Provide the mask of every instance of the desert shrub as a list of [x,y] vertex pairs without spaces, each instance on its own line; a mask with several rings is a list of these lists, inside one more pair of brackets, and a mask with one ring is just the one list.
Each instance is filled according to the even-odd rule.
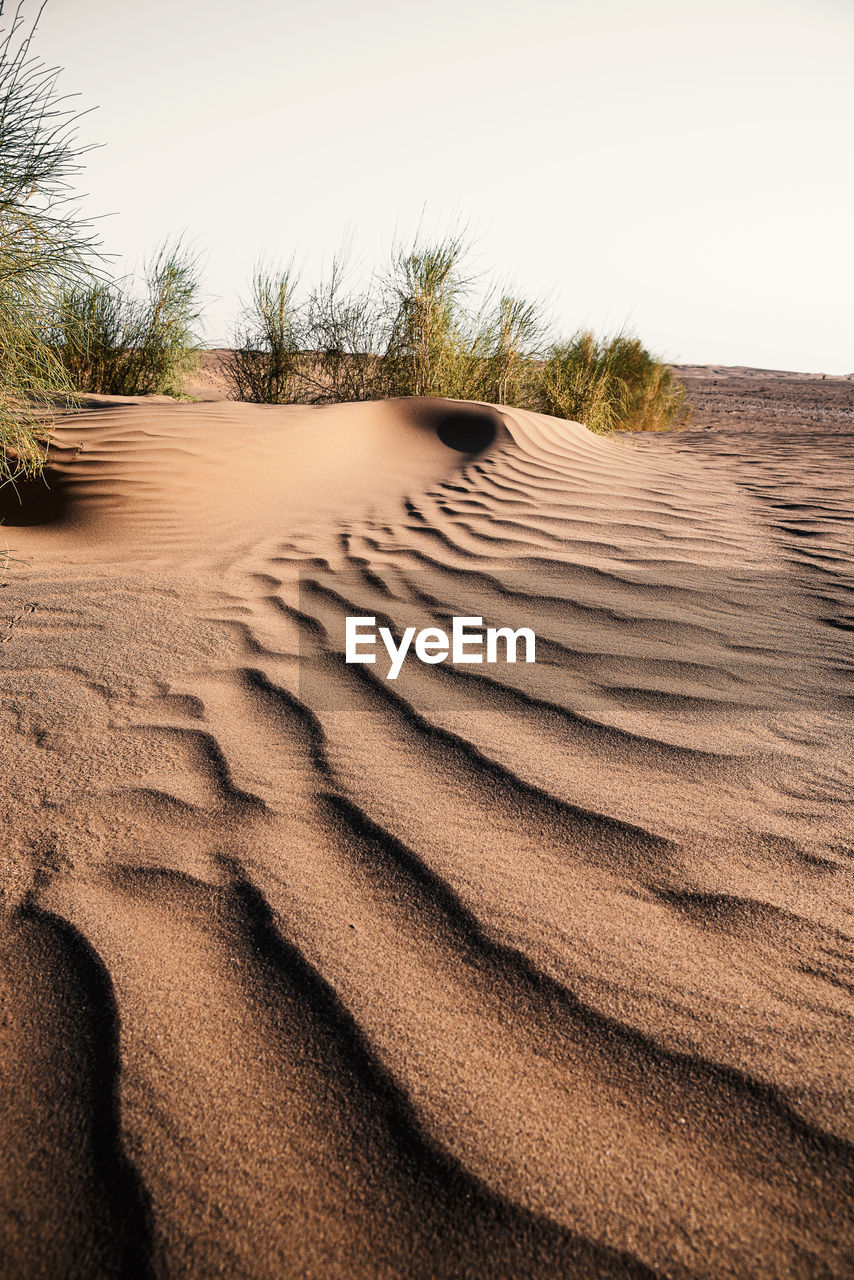
[[502,292],[495,306],[487,310],[478,328],[480,355],[478,399],[501,405],[511,404],[523,407],[535,398],[539,369],[538,357],[544,340],[544,325],[539,306]]
[[391,396],[432,395],[477,399],[483,388],[491,335],[464,306],[471,283],[462,270],[466,246],[461,235],[452,235],[430,244],[417,239],[409,247],[395,246],[386,264],[361,288],[348,285],[344,258],[335,259],[330,277],[308,297],[304,344],[311,355],[304,368],[305,390],[312,401],[377,399]]
[[684,387],[667,367],[653,357],[638,338],[623,334],[608,338],[597,338],[591,331],[580,331],[569,340],[555,344],[551,347],[535,381],[532,399],[534,407],[552,415],[580,422],[596,433],[614,430],[661,430],[684,421],[687,415]]
[[108,281],[93,279],[68,285],[60,292],[51,331],[52,344],[72,385],[79,390],[97,392],[113,388],[124,380],[123,366],[127,351],[127,321],[125,300],[120,290]]
[[251,301],[244,309],[242,319],[237,329],[231,355],[221,366],[232,398],[249,402],[280,404],[300,402],[302,388],[301,373],[304,338],[304,320],[302,309],[295,300],[299,280],[292,264],[284,268],[269,268],[260,263],[254,272]]
[[607,342],[609,369],[622,382],[624,390],[619,416],[619,430],[661,430],[687,421],[688,413],[685,386],[666,365],[655,358],[644,346],[638,337],[620,333]]
[[[82,150],[76,143],[76,119],[57,90],[58,69],[49,67],[30,51],[38,20],[26,22],[23,3],[0,31],[0,484],[41,472],[51,416],[57,400],[73,395],[69,379],[48,334],[60,288],[79,278],[95,259],[94,239],[70,202],[69,187],[79,169]],[[0,20],[5,6],[0,2]]]
[[350,286],[344,254],[335,259],[329,277],[304,297],[299,294],[299,281],[292,267],[282,270],[257,269],[232,356],[223,367],[233,398],[268,403],[328,403],[402,396],[437,396],[529,408],[581,422],[594,431],[660,429],[677,424],[686,417],[684,386],[635,337],[622,333],[604,339],[584,330],[565,341],[548,343],[541,307],[506,290],[492,289],[477,312],[469,305],[477,282],[467,269],[469,246],[463,234],[454,231],[441,239],[394,246],[384,267],[362,287]]
[[388,331],[382,358],[391,392],[396,395],[428,395],[505,404],[526,398],[542,340],[543,324],[538,305],[493,288],[479,311],[473,312],[468,303],[478,281],[464,269],[470,247],[462,234],[451,234],[441,240],[425,244],[417,241],[407,250],[396,250],[383,278],[387,307]]
[[200,342],[197,331],[201,315],[199,259],[180,239],[162,244],[146,268],[145,279],[145,294],[141,309],[141,335],[138,345],[133,348],[132,378],[137,390],[125,394],[183,394],[185,377],[198,366]]
[[376,399],[395,393],[389,389],[388,365],[378,355],[388,323],[375,282],[362,289],[351,288],[347,282],[346,259],[334,258],[330,274],[307,295],[299,295],[299,276],[291,262],[287,267],[270,268],[260,263],[254,272],[251,296],[235,333],[234,348],[220,366],[231,394],[236,399],[260,403],[300,403],[317,404]]
[[111,281],[94,278],[67,286],[60,294],[52,328],[52,343],[75,390],[114,395],[182,394],[185,378],[197,365],[199,344],[196,330],[200,316],[198,259],[180,238],[162,244],[146,266],[141,288],[132,280]]
[[303,390],[306,399],[313,403],[329,403],[380,399],[396,393],[391,389],[388,364],[384,357],[388,341],[388,315],[381,285],[373,275],[363,287],[352,284],[348,264],[349,254],[346,248],[333,259],[330,274],[319,283],[307,298],[304,311],[305,323],[304,345],[308,354],[303,366]]
[[360,288],[349,283],[346,253],[334,259],[330,275],[302,299],[298,294],[298,280],[292,270],[256,269],[250,301],[235,334],[234,351],[222,367],[233,398],[271,403],[326,403],[403,396],[435,396],[508,402],[530,381],[531,363],[542,328],[536,306],[503,294],[474,314],[467,305],[473,281],[464,269],[468,245],[461,234],[451,234],[440,240],[394,247],[385,266]]
[[414,243],[410,248],[396,247],[383,277],[388,328],[382,359],[386,369],[391,394],[402,396],[446,396],[463,399],[476,398],[474,392],[478,369],[486,352],[480,350],[479,335],[467,316],[464,305],[471,283],[462,271],[465,247],[461,236],[454,234],[433,244]]
[[595,432],[605,432],[618,426],[625,400],[626,388],[620,376],[610,367],[606,345],[595,338],[591,332],[585,330],[569,340],[554,344],[549,351],[536,383],[535,398],[537,408],[546,413],[582,423]]

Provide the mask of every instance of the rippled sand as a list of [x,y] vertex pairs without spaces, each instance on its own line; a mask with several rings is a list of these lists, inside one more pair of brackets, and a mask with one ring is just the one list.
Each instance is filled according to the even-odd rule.
[[[429,400],[315,409],[103,400],[61,429],[49,491],[5,506],[7,543],[20,558],[0,592],[0,882],[1,1252],[8,1277],[478,1277],[729,1277],[735,1280],[854,1275],[854,998],[852,448],[848,421],[759,421],[658,437],[597,439],[580,426],[517,411]],[[408,663],[394,684],[377,668],[343,664],[344,617],[359,613],[398,629],[418,617],[447,629],[454,614],[537,630],[537,664],[465,668]]]

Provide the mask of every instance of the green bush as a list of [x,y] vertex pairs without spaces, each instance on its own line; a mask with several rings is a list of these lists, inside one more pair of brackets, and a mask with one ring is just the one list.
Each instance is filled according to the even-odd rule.
[[233,398],[268,403],[327,403],[404,396],[431,396],[509,402],[530,380],[530,363],[540,339],[541,324],[536,306],[503,294],[474,314],[467,305],[473,281],[463,270],[467,247],[461,235],[453,234],[437,242],[395,246],[386,265],[361,288],[349,286],[346,253],[334,259],[330,275],[306,296],[300,297],[294,269],[256,268],[250,301],[235,334],[234,349],[222,366]]
[[349,267],[349,254],[347,248],[334,258],[329,276],[321,281],[306,300],[303,345],[308,355],[302,367],[304,397],[312,403],[376,400],[395,394],[390,384],[388,363],[381,357],[388,340],[388,318],[383,291],[374,277],[362,288],[352,285]]
[[537,357],[544,342],[544,325],[540,309],[536,304],[502,293],[495,307],[488,311],[479,328],[483,364],[480,369],[479,399],[501,405],[530,406],[535,399],[540,367]]
[[21,5],[7,27],[0,29],[0,484],[39,473],[44,465],[49,427],[56,402],[73,397],[71,383],[51,341],[50,330],[59,291],[90,269],[96,257],[94,238],[69,203],[68,189],[80,167],[81,148],[76,143],[76,117],[65,108],[57,87],[58,70],[49,68],[30,51],[38,20],[27,25]]
[[619,417],[619,429],[624,430],[661,430],[687,422],[689,412],[685,386],[666,365],[654,358],[637,337],[621,334],[609,340],[607,346],[611,370],[623,382],[624,391]]
[[565,341],[548,343],[540,306],[494,288],[478,312],[469,305],[476,281],[466,269],[468,246],[464,236],[454,232],[439,240],[394,247],[384,267],[361,288],[348,287],[345,255],[335,258],[330,276],[305,297],[300,295],[298,278],[293,269],[256,268],[250,301],[223,369],[233,398],[266,403],[326,403],[404,396],[438,396],[529,408],[584,423],[593,431],[663,429],[686,420],[685,387],[634,337],[623,333],[604,339],[584,330]]
[[568,341],[557,343],[550,348],[534,386],[533,406],[543,412],[583,423],[596,433],[617,430],[661,430],[687,421],[688,412],[684,386],[667,366],[656,360],[636,337],[620,334],[610,338],[597,338],[591,331],[581,331]]
[[233,351],[221,367],[233,399],[256,403],[283,404],[301,401],[304,329],[303,315],[294,299],[299,279],[292,266],[274,269],[258,264],[253,279],[251,301],[244,310],[242,322],[237,331]]
[[68,286],[61,292],[52,329],[52,345],[76,391],[114,395],[183,394],[185,378],[198,363],[199,280],[198,259],[179,239],[161,244],[146,267],[141,291],[133,281],[109,281],[94,278]]
[[409,249],[399,248],[394,251],[382,281],[386,306],[387,328],[382,356],[391,394],[401,396],[444,396],[463,399],[476,399],[477,372],[482,362],[478,333],[466,313],[464,303],[471,284],[462,271],[465,246],[459,234],[433,244],[414,243]]

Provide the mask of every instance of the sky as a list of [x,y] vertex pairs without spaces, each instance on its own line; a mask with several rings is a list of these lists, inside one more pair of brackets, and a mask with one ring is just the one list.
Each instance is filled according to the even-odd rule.
[[843,374],[854,372],[854,0],[432,0],[428,5],[389,0],[326,0],[322,5],[280,0],[123,0],[47,0],[35,49],[64,68],[60,85],[93,111],[80,124],[81,141],[103,144],[87,156],[81,188],[119,271],[140,263],[163,237],[185,231],[203,254],[207,342],[227,343],[255,262],[296,260],[312,281],[350,232],[365,271],[421,224],[429,235],[462,220],[475,240],[472,267],[543,301],[557,331],[633,329],[655,353],[675,362],[733,364]]

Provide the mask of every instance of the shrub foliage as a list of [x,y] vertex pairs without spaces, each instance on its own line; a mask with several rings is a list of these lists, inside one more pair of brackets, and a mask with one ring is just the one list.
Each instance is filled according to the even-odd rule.
[[470,306],[476,282],[466,269],[468,247],[463,235],[454,233],[439,240],[394,247],[384,267],[361,288],[350,286],[345,255],[335,260],[328,278],[311,291],[303,291],[295,269],[257,266],[250,299],[235,336],[234,349],[221,366],[233,398],[264,403],[325,403],[402,396],[438,396],[513,405],[583,422],[593,431],[660,429],[683,422],[687,413],[683,386],[666,366],[654,358],[638,339],[624,333],[605,339],[583,330],[564,342],[549,341],[541,307],[506,290],[492,289],[479,309]]
[[185,379],[198,362],[199,280],[198,259],[180,239],[162,244],[146,266],[141,288],[132,280],[110,281],[95,277],[66,286],[60,293],[52,327],[52,344],[75,390],[114,395],[182,394]]
[[71,184],[80,167],[81,148],[76,141],[77,118],[67,107],[57,87],[58,69],[49,67],[30,50],[37,23],[27,21],[23,3],[9,14],[0,0],[0,50],[0,484],[36,474],[43,468],[47,433],[57,398],[69,398],[73,389],[49,336],[59,292],[80,278],[96,259],[95,241],[71,201]]

